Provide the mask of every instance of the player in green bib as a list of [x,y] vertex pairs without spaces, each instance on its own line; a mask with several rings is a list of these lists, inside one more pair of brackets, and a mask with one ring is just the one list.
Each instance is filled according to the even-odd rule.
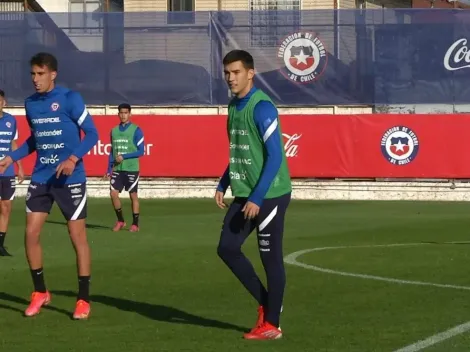
[[[254,59],[248,52],[241,50],[233,50],[227,54],[223,60],[225,78],[232,93],[236,96],[229,102],[227,129],[229,144],[229,162],[216,190],[215,199],[219,208],[225,208],[224,197],[226,191],[230,185],[234,199],[225,216],[217,253],[258,303],[258,319],[254,328],[243,336],[247,339],[266,340],[282,338],[279,320],[282,307],[286,279],[284,267],[282,247],[285,215],[290,202],[292,186],[283,146],[281,129],[277,109],[270,98],[262,91],[254,87]],[[265,288],[247,257],[242,253],[241,248],[248,236],[255,228],[257,232],[258,246],[267,278],[267,288]]]
[[110,138],[111,142],[111,150],[109,156],[108,170],[106,176],[110,181],[110,194],[112,202],[117,218],[113,231],[119,231],[126,226],[122,210],[121,202],[119,196],[123,189],[129,192],[131,202],[133,217],[133,221],[129,231],[134,232],[139,231],[139,213],[138,186],[140,165],[139,164],[139,158],[144,155],[145,146],[143,132],[138,126],[130,121],[131,115],[131,105],[123,103],[118,106],[118,115],[120,119],[120,124],[112,129]]

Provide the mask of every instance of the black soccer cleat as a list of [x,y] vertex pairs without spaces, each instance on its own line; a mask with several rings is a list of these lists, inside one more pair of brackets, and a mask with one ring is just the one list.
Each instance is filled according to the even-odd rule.
[[13,256],[4,248],[6,247],[0,246],[0,256]]

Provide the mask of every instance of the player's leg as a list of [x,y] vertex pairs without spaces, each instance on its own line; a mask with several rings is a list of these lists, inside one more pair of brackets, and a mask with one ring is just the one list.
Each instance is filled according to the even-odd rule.
[[129,193],[131,201],[131,204],[133,216],[133,221],[129,231],[134,232],[138,232],[139,230],[139,226],[140,206],[137,192],[135,191]]
[[56,187],[52,188],[52,193],[55,200],[67,222],[69,235],[75,251],[77,260],[78,291],[75,311],[73,315],[74,319],[87,319],[91,310],[90,305],[89,290],[91,275],[91,253],[87,237],[86,225],[87,205],[86,183],[66,185],[63,187]]
[[44,278],[42,248],[40,242],[40,235],[45,222],[52,206],[53,201],[49,194],[46,186],[41,184],[31,183],[26,196],[26,220],[25,243],[25,251],[31,274],[34,288],[31,298],[31,302],[25,311],[25,316],[33,316],[39,313],[42,306],[48,304],[51,299],[50,293],[47,291]]
[[12,202],[11,200],[1,200],[0,203],[0,256],[11,256],[11,255],[6,249],[4,246],[4,242],[6,237],[9,221],[10,216],[11,212]]
[[238,279],[255,299],[258,302],[259,306],[263,306],[267,296],[266,290],[254,269],[251,263],[241,250],[241,248],[246,239],[255,228],[255,222],[244,219],[244,215],[241,210],[247,200],[235,198],[229,208],[224,220],[218,247],[217,252],[219,256],[231,270]]
[[16,185],[15,184],[15,177],[5,177],[0,179],[0,256],[11,256],[5,248],[4,243],[7,233],[11,211],[12,205],[12,201],[14,197]]
[[139,224],[140,206],[138,196],[138,190],[139,172],[127,172],[127,180],[126,189],[129,193],[131,201],[132,212],[133,216],[133,221],[132,225],[130,229],[131,232],[135,232],[139,231]]
[[283,257],[283,236],[285,215],[292,195],[288,194],[277,198],[264,200],[257,218],[257,224],[258,246],[262,262],[266,273],[268,294],[266,304],[264,307],[264,316],[265,324],[257,330],[253,331],[245,337],[251,339],[276,339],[283,336],[279,328],[280,324],[280,316],[282,308],[286,279]]
[[116,213],[117,221],[114,227],[113,226],[113,231],[119,231],[126,226],[123,215],[121,202],[119,196],[124,187],[124,180],[122,172],[113,172],[111,176],[110,185],[110,195],[113,207]]

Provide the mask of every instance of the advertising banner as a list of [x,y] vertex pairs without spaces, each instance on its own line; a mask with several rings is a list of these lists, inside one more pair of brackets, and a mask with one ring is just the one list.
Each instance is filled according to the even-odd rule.
[[[299,178],[362,177],[366,178],[399,177],[422,178],[470,178],[470,155],[467,151],[469,143],[466,138],[470,129],[470,115],[463,114],[451,115],[445,114],[439,115],[376,114],[372,115],[285,115],[280,117],[284,146],[292,177]],[[151,115],[145,116],[133,116],[133,122],[140,126],[143,131],[145,140],[145,155],[140,159],[141,177],[220,177],[228,163],[229,148],[225,116],[175,116]],[[117,116],[97,116],[93,118],[99,131],[99,141],[84,159],[88,176],[103,176],[106,172],[110,147],[110,131],[118,123]],[[29,136],[29,128],[24,117],[18,117],[20,143]],[[26,173],[30,174],[36,157],[34,153],[23,160]]]

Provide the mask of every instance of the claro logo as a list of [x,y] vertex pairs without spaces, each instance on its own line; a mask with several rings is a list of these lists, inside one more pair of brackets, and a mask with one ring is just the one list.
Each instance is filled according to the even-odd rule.
[[52,164],[50,165],[56,164],[59,160],[58,155],[52,155],[49,157],[42,157],[40,158],[40,162],[43,164]]
[[[100,140],[98,140],[97,144],[86,154],[91,155],[109,155],[111,150],[111,144],[106,144],[104,143]],[[151,153],[151,149],[153,148],[153,144],[149,143],[150,144],[145,144],[144,154],[146,155],[150,155]]]

